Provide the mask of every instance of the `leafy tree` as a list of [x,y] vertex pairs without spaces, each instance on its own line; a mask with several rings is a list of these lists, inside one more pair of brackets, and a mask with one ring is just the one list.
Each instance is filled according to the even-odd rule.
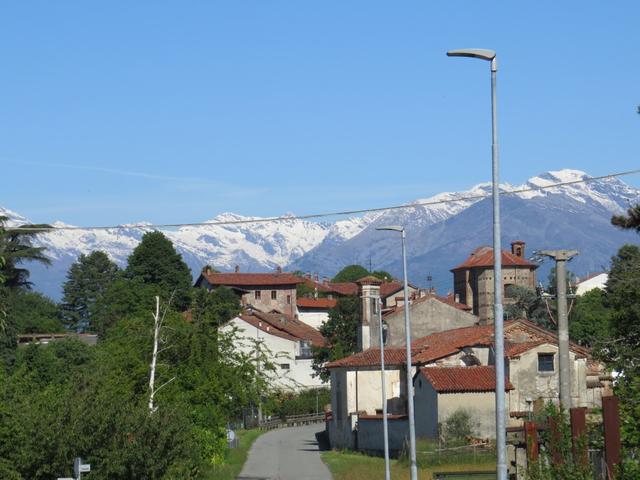
[[147,317],[153,308],[155,295],[161,296],[164,292],[161,286],[150,284],[145,284],[140,278],[128,279],[120,272],[95,304],[95,312],[92,317],[91,322],[93,328],[100,338],[104,339],[107,335],[109,330],[119,321],[130,317]]
[[40,247],[34,247],[31,242],[37,234],[42,232],[47,225],[25,225],[22,227],[29,227],[33,230],[6,229],[5,225],[8,219],[6,216],[0,216],[0,257],[4,260],[0,266],[0,275],[4,280],[4,284],[10,288],[24,288],[29,289],[32,283],[28,281],[29,275],[29,271],[25,268],[21,266],[24,262],[34,261],[48,265],[52,262],[44,255],[44,248]]
[[91,477],[98,479],[145,479],[196,478],[203,467],[224,461],[227,450],[225,427],[230,420],[238,417],[246,406],[257,403],[262,392],[268,393],[263,357],[238,352],[236,332],[221,332],[215,340],[211,335],[213,327],[205,323],[186,322],[180,313],[168,309],[158,376],[159,385],[174,377],[176,378],[156,395],[158,411],[150,415],[147,407],[149,362],[152,346],[151,312],[130,315],[113,325],[105,340],[92,348],[72,339],[47,345],[31,345],[19,350],[15,364],[8,370],[0,369],[0,473],[7,478],[45,479],[69,476],[74,456],[81,456],[92,465]]
[[369,271],[365,268],[357,264],[353,264],[345,267],[339,272],[338,272],[331,281],[335,283],[354,282],[359,279],[369,275]]
[[6,321],[19,333],[59,333],[64,332],[64,327],[62,322],[58,305],[49,298],[38,292],[33,292],[17,290],[7,292],[6,301],[7,314]]
[[325,381],[329,379],[330,375],[329,371],[323,367],[325,362],[336,360],[347,356],[355,352],[357,347],[357,329],[359,322],[359,299],[355,296],[338,297],[336,306],[329,311],[329,319],[321,326],[319,330],[326,340],[326,344],[321,347],[313,347],[313,363],[312,367],[316,375]]
[[634,230],[640,234],[640,204],[633,206],[627,210],[627,215],[622,215],[612,216],[611,223],[616,226],[623,229]]
[[506,320],[511,320],[523,318],[546,326],[549,322],[548,314],[544,302],[536,292],[526,287],[515,285],[510,285],[505,292],[505,302],[504,315]]
[[612,310],[610,318],[611,336],[609,340],[601,344],[599,349],[602,356],[609,361],[610,367],[619,373],[614,386],[614,391],[620,400],[621,432],[624,451],[620,477],[625,479],[640,478],[640,417],[640,248],[635,245],[624,245],[613,258],[606,290],[606,300]]
[[170,240],[162,233],[158,231],[145,233],[140,243],[128,258],[128,264],[125,270],[125,277],[131,279],[138,279],[145,284],[158,285],[161,289],[163,298],[169,298],[173,293],[173,305],[179,309],[185,309],[190,303],[189,295],[192,285],[192,275],[190,270],[176,251]]
[[360,265],[354,264],[345,267],[339,272],[336,275],[331,281],[336,283],[349,282],[354,282],[368,275],[372,275],[381,280],[392,281],[394,276],[383,270],[379,270],[370,272],[365,268]]
[[118,269],[117,265],[109,259],[106,253],[99,251],[95,251],[88,255],[81,254],[77,262],[72,265],[67,273],[67,279],[63,286],[63,295],[62,314],[69,329],[76,331],[95,331],[91,321],[96,311],[96,306],[101,300],[110,284],[115,280]]
[[382,270],[371,271],[371,275],[380,279],[381,280],[389,282],[393,281],[394,278],[389,272]]
[[193,296],[191,314],[193,322],[197,325],[209,328],[216,328],[223,325],[235,317],[241,312],[240,299],[238,295],[231,289],[222,285],[210,292],[204,289],[195,289]]
[[331,402],[331,392],[329,388],[319,388],[317,389],[307,389],[299,392],[295,392],[287,390],[278,390],[269,396],[264,407],[264,411],[268,414],[283,417],[293,415],[312,414],[317,412],[322,413],[325,405]]
[[611,318],[612,312],[606,303],[606,295],[604,291],[597,288],[587,292],[581,296],[577,297],[575,304],[571,312],[569,328],[570,338],[574,341],[582,345],[591,347],[595,345],[603,339],[611,337]]

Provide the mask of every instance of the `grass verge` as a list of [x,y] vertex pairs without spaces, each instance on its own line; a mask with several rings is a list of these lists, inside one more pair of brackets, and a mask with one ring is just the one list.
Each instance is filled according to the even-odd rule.
[[[355,452],[339,451],[324,451],[321,456],[331,472],[334,480],[371,480],[384,479],[384,458],[369,456]],[[495,461],[491,460],[483,463],[461,463],[442,465],[421,466],[418,470],[419,480],[433,480],[433,472],[476,472],[480,471],[495,472]],[[391,460],[391,477],[399,480],[410,479],[409,465],[397,460]]]
[[212,466],[203,471],[200,477],[204,480],[235,480],[240,473],[247,458],[249,449],[253,443],[264,431],[257,429],[252,429],[248,430],[241,430],[236,432],[239,437],[239,448],[231,449],[224,464]]

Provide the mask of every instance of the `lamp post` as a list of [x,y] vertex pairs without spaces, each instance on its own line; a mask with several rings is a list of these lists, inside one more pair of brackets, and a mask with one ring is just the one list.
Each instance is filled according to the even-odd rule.
[[385,464],[385,480],[390,480],[390,466],[389,455],[388,432],[387,404],[386,391],[385,361],[384,352],[384,341],[382,315],[382,305],[381,298],[377,297],[376,302],[378,311],[379,329],[380,358],[381,360],[381,389],[382,399],[383,421],[384,454]]
[[404,227],[400,226],[386,226],[377,228],[375,230],[400,232],[402,244],[403,273],[404,281],[404,313],[406,340],[406,375],[409,428],[410,452],[410,476],[411,480],[417,480],[416,446],[414,412],[414,405],[412,375],[411,346],[411,340],[409,310],[408,281],[407,272],[406,243],[406,236]]
[[494,265],[494,326],[495,348],[496,392],[495,394],[496,412],[497,480],[507,480],[506,453],[505,396],[504,334],[502,295],[501,242],[499,195],[499,172],[497,120],[496,85],[497,62],[495,51],[482,49],[462,49],[448,51],[446,56],[459,57],[468,57],[490,61],[491,81],[492,142],[492,189],[493,211],[493,243]]

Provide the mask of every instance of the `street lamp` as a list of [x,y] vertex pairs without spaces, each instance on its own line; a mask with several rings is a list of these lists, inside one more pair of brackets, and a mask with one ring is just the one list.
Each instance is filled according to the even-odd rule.
[[408,282],[407,273],[406,240],[405,229],[401,226],[386,226],[376,228],[376,230],[385,231],[393,231],[400,232],[402,244],[403,273],[404,281],[404,311],[406,342],[406,374],[409,427],[410,453],[411,469],[410,467],[411,480],[417,480],[416,447],[415,431],[413,387],[412,376],[411,342],[409,310]]
[[506,453],[505,396],[504,334],[502,295],[501,242],[499,195],[499,171],[497,121],[496,86],[497,61],[495,51],[483,49],[461,49],[448,51],[446,56],[459,57],[468,57],[490,61],[491,81],[492,140],[492,189],[493,211],[493,243],[494,265],[494,326],[495,348],[496,394],[496,436],[497,458],[497,480],[507,480]]
[[384,341],[382,313],[382,302],[380,297],[376,297],[376,304],[378,312],[379,328],[380,360],[381,358],[381,386],[383,421],[384,456],[385,462],[385,480],[390,480],[390,464],[389,455],[388,432],[387,404],[386,391],[385,359],[384,352]]

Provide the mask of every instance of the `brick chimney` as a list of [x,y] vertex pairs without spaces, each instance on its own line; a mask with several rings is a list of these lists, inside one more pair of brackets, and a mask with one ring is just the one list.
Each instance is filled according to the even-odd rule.
[[525,242],[520,240],[516,240],[516,241],[511,242],[511,253],[518,257],[523,258],[525,257]]

